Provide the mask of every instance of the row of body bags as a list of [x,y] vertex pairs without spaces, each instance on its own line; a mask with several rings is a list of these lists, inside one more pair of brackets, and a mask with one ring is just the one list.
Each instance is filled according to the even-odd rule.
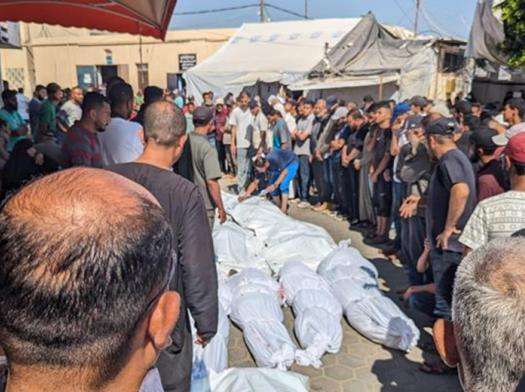
[[[335,353],[339,351],[342,341],[341,317],[343,313],[351,326],[364,336],[377,343],[399,350],[408,351],[416,345],[419,339],[419,331],[411,319],[404,314],[393,301],[383,295],[378,287],[376,267],[347,243],[343,242],[320,263],[317,273],[298,261],[287,262],[281,269],[278,282],[263,271],[255,268],[246,268],[230,277],[220,274],[219,289],[220,315],[217,335],[204,350],[203,356],[208,367],[218,373],[227,368],[227,353],[229,326],[227,316],[242,329],[246,343],[258,366],[286,370],[294,361],[303,366],[312,366],[318,368],[322,365],[321,358],[326,352]],[[294,331],[301,347],[297,348],[283,322],[284,318],[281,306],[285,302],[291,307],[295,316]]]
[[273,203],[258,197],[253,197],[241,203],[238,202],[236,196],[223,192],[223,201],[227,212],[231,219],[222,225],[216,222],[213,233],[215,251],[220,268],[226,272],[230,269],[239,270],[248,267],[252,267],[264,270],[270,274],[277,274],[285,263],[292,261],[300,261],[315,271],[320,262],[337,246],[327,231],[320,227],[294,219],[284,214]]

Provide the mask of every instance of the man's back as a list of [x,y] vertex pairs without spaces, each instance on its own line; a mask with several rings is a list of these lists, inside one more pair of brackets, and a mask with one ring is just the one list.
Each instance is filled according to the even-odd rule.
[[466,225],[460,238],[460,242],[472,249],[476,249],[486,244],[493,239],[510,237],[515,232],[525,228],[525,192],[517,191],[509,191],[484,200],[478,204]]
[[100,168],[103,166],[100,148],[100,144],[98,140],[97,135],[93,133],[81,126],[81,123],[77,123],[70,128],[62,145],[62,152],[63,158],[67,167],[76,166],[85,166],[89,167]]
[[104,131],[98,134],[101,147],[103,161],[105,165],[110,165],[131,162],[137,159],[143,151],[143,143],[142,126],[135,122],[129,121],[119,117],[112,117],[110,122]]
[[[214,260],[212,237],[201,194],[196,186],[173,172],[144,163],[126,163],[106,168],[144,186],[158,200],[165,212],[173,230],[173,249],[177,249],[177,259],[178,263],[175,277],[172,281],[171,287],[179,292],[181,299],[181,311],[179,320],[173,334],[174,348],[167,348],[167,354],[172,355],[180,351],[184,341],[191,346],[191,339],[183,335],[189,334],[186,308],[190,310],[198,331],[209,341],[216,334],[218,313],[217,290],[217,275]],[[191,349],[188,358],[181,358],[177,363],[178,369],[170,369],[172,374],[167,376],[161,363],[159,367],[164,384],[179,384],[189,382],[189,380],[180,380],[191,370]],[[165,359],[161,356],[160,363]]]

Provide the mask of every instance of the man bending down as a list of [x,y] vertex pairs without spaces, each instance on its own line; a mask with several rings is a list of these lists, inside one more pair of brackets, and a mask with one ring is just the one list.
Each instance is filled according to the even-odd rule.
[[258,157],[254,160],[255,172],[255,178],[248,187],[245,194],[238,199],[242,202],[254,193],[259,190],[261,194],[271,194],[276,204],[280,206],[281,211],[286,214],[288,210],[288,195],[290,184],[296,175],[299,167],[299,160],[296,154],[291,151],[285,150],[274,150],[266,156],[263,155]]

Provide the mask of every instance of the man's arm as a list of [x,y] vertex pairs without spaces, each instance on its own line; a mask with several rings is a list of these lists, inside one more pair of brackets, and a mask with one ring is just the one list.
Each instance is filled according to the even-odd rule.
[[378,176],[382,174],[385,170],[390,162],[391,158],[390,154],[388,151],[383,157],[378,166],[374,171],[371,176],[373,182],[377,182],[377,180]]
[[221,224],[226,221],[226,213],[223,205],[220,186],[218,180],[214,179],[206,181],[209,192],[212,199],[218,210],[219,214],[219,219]]
[[460,232],[456,226],[458,222],[465,210],[466,205],[470,192],[468,185],[464,181],[453,185],[450,191],[450,195],[447,218],[444,230],[437,238],[437,246],[447,250],[448,246],[448,239],[454,234],[459,234]]
[[231,128],[231,143],[230,147],[231,153],[234,159],[236,158],[236,147],[237,131],[237,127],[236,125],[232,125]]
[[217,272],[214,260],[214,253],[211,232],[202,196],[196,186],[190,196],[183,215],[180,243],[180,260],[184,293],[184,298],[194,320],[197,331],[200,337],[209,342],[217,332],[218,315]]

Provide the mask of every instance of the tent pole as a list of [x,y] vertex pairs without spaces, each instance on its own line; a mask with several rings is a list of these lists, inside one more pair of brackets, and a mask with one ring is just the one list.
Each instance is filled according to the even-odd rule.
[[381,74],[379,77],[379,100],[383,100],[383,78]]

